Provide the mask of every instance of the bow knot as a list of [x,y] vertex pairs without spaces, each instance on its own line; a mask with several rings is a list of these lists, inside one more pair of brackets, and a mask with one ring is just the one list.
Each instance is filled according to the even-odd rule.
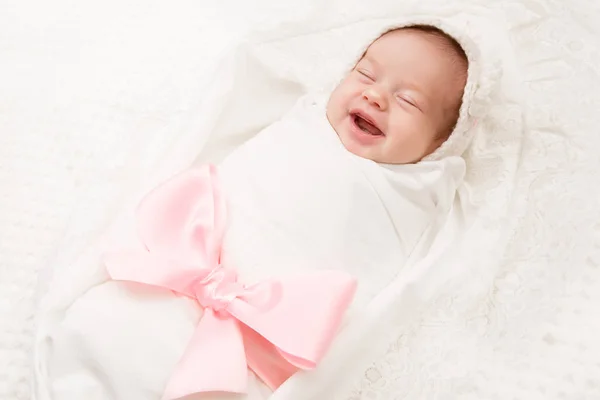
[[221,267],[218,267],[209,271],[207,275],[196,284],[194,290],[196,299],[202,307],[211,309],[220,314],[230,305],[233,300],[242,294],[245,288],[241,283],[237,282],[237,274],[235,271]]
[[356,284],[353,278],[339,271],[323,271],[310,273],[291,279],[273,279],[246,286],[239,282],[236,271],[223,267],[220,263],[222,242],[225,226],[225,209],[214,166],[185,171],[156,188],[143,199],[137,210],[138,235],[145,250],[115,252],[105,255],[107,269],[112,279],[142,283],[165,288],[195,299],[205,309],[202,317],[166,388],[164,398],[168,400],[184,397],[194,393],[220,391],[238,393],[245,393],[248,367],[273,390],[300,369],[308,370],[314,368],[332,341],[354,294]]

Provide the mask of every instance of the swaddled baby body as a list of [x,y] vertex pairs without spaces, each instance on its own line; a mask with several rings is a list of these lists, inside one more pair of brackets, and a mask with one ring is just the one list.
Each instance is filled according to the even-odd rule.
[[[177,176],[148,196],[155,199],[158,193],[165,200],[146,214],[138,229],[158,225],[162,206],[180,219],[181,235],[165,235],[172,254],[159,249],[161,259],[181,260],[182,253],[207,252],[199,258],[205,263],[210,259],[215,265],[184,265],[191,268],[223,267],[237,272],[243,284],[273,279],[286,279],[309,272],[332,270],[352,275],[359,285],[341,327],[351,324],[353,311],[365,307],[399,273],[420,241],[436,233],[430,227],[446,215],[464,175],[464,161],[459,157],[448,157],[438,161],[415,163],[430,153],[449,136],[457,119],[466,73],[466,58],[456,43],[439,31],[425,26],[390,31],[371,44],[363,57],[327,100],[320,97],[305,97],[283,118],[231,153],[217,168],[217,179],[203,169],[189,180]],[[206,287],[182,296],[161,288],[151,288],[111,280],[95,287],[75,301],[52,334],[53,345],[48,364],[51,390],[55,399],[159,399],[167,387],[166,398],[239,399],[239,394],[223,393],[228,376],[194,387],[199,371],[211,371],[211,365],[222,367],[232,353],[200,357],[190,345],[207,322],[235,318],[234,326],[248,322],[230,305],[241,298],[222,296],[214,310],[204,302]],[[264,376],[249,361],[248,382],[231,390],[247,392],[245,399],[264,399],[275,387],[267,387]],[[322,297],[316,284],[295,307],[298,312],[310,316],[330,307],[335,299],[314,306],[309,299]],[[177,188],[180,182],[203,185],[193,191],[203,203],[197,206]],[[285,335],[286,326],[292,326],[301,315],[288,315],[270,323]],[[113,279],[122,279],[123,263],[124,258],[109,268]],[[253,353],[253,339],[244,338],[246,356]],[[219,348],[220,334],[213,332],[210,347]],[[140,248],[152,255],[153,247],[143,239]],[[222,237],[204,229],[209,225],[222,230]],[[226,220],[219,208],[221,199],[227,206]],[[160,225],[151,240],[163,236]],[[196,284],[200,278],[192,278],[182,286]],[[278,375],[289,377],[290,368]],[[293,363],[292,373],[303,363]],[[239,359],[230,362],[238,369]],[[244,349],[237,354],[244,361]],[[144,263],[137,272],[144,274]],[[212,336],[202,330],[201,337]],[[145,230],[139,236],[147,239]]]

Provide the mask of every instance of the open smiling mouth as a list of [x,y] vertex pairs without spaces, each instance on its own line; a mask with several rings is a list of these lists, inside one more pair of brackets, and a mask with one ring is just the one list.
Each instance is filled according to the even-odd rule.
[[372,123],[364,118],[358,114],[351,114],[352,121],[360,130],[368,134],[375,136],[384,136],[384,133]]

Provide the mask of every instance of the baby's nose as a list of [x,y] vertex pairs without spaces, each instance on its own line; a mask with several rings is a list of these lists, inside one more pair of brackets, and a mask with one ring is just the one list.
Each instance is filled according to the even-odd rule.
[[385,96],[378,90],[374,87],[370,86],[372,87],[367,88],[363,93],[363,98],[369,102],[372,105],[384,111],[387,107],[387,101]]

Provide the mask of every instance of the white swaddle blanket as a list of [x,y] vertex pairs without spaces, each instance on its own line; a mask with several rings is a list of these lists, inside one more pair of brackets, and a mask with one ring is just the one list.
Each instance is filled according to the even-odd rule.
[[[50,268],[52,279],[40,279],[51,291],[42,297],[36,348],[35,398],[45,400],[52,391],[75,395],[79,385],[82,398],[116,398],[126,383],[150,398],[157,396],[168,372],[160,363],[162,351],[180,351],[184,344],[168,339],[151,342],[164,347],[159,354],[150,354],[145,344],[134,359],[135,341],[129,338],[130,370],[107,364],[108,354],[91,354],[87,343],[73,335],[72,350],[81,342],[82,360],[69,359],[63,349],[65,368],[71,368],[70,382],[50,351],[54,333],[77,308],[70,305],[88,289],[106,281],[106,272],[98,263],[98,238],[126,199],[142,186],[144,191],[198,159],[219,159],[267,124],[274,122],[302,92],[334,85],[357,52],[384,23],[371,18],[450,19],[463,34],[456,38],[467,48],[469,38],[482,52],[470,58],[472,71],[481,70],[480,79],[473,80],[470,113],[479,120],[472,144],[466,152],[467,174],[448,222],[454,222],[459,214],[477,224],[454,224],[456,229],[443,229],[426,261],[404,266],[397,278],[365,312],[356,311],[315,372],[297,374],[271,395],[272,400],[388,399],[599,398],[598,363],[600,325],[591,317],[598,309],[599,256],[598,197],[592,186],[597,169],[597,122],[593,110],[598,109],[596,38],[592,8],[537,1],[488,2],[431,0],[381,3],[318,3],[319,7],[295,24],[284,24],[278,32],[259,38],[222,69],[228,73],[211,78],[219,90],[197,90],[193,73],[171,91],[150,91],[145,87],[123,107],[121,91],[101,99],[106,107],[120,112],[101,113],[60,140],[69,144],[58,155],[75,168],[73,176],[80,180],[92,179],[84,196],[62,206],[85,202]],[[129,331],[139,341],[167,328],[156,321],[168,303],[158,292],[140,288],[135,293],[146,293],[147,313],[138,310],[134,322],[120,309],[124,329],[112,335],[122,337]],[[132,133],[130,123],[139,107],[146,121],[158,115],[175,114],[174,122],[145,146],[148,122]],[[168,317],[180,322],[197,318],[198,310],[175,297]],[[33,226],[22,241],[23,252],[49,240],[46,233]],[[178,87],[208,100],[190,108],[179,102]],[[163,100],[155,108],[139,102],[150,93]],[[349,335],[361,317],[364,323],[361,334]],[[90,324],[98,325],[109,317],[89,315]],[[79,153],[93,149],[93,158],[84,163]],[[141,143],[130,151],[121,138]],[[36,205],[27,218],[38,219],[40,210]],[[39,192],[31,191],[38,203],[23,202],[24,206],[40,204]],[[132,161],[115,165],[115,154]],[[115,344],[114,364],[122,358]],[[182,343],[189,338],[189,330],[180,334]],[[187,129],[180,129],[180,121],[191,122]],[[124,309],[121,295],[113,303]],[[130,297],[133,288],[126,286],[122,291]],[[209,146],[201,132],[210,132]],[[136,26],[130,29],[145,39]],[[195,41],[190,49],[202,47]]]
[[[353,155],[344,149],[325,117],[324,99],[303,98],[282,120],[267,128],[224,160],[219,167],[219,175],[228,203],[228,224],[223,244],[222,263],[238,270],[243,281],[247,282],[315,269],[337,269],[345,271],[357,277],[358,289],[343,329],[352,324],[353,311],[364,307],[393,280],[406,263],[413,249],[425,238],[428,243],[435,232],[429,226],[444,219],[453,200],[457,185],[462,181],[465,167],[462,158],[454,157],[408,166],[380,165]],[[164,290],[109,281],[94,287],[78,298],[56,318],[54,326],[48,332],[47,342],[52,343],[47,349],[48,399],[113,399],[142,400],[159,399],[166,383],[201,317],[202,311],[196,302]],[[251,374],[247,399],[267,398],[271,392]],[[215,398],[240,398],[236,395],[214,394]],[[62,283],[64,287],[81,284],[75,280]],[[103,269],[102,264],[89,267]],[[198,398],[214,398],[208,394]]]

